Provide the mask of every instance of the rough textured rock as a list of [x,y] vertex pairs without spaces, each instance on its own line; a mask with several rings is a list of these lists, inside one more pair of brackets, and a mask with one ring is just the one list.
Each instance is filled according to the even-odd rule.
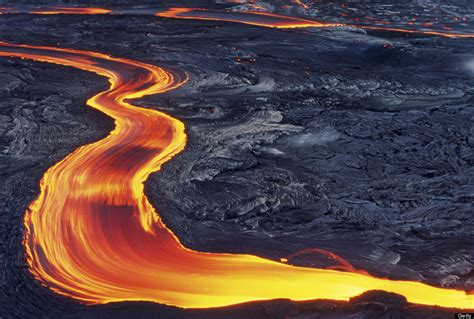
[[[149,179],[146,186],[147,194],[165,221],[187,246],[200,250],[250,253],[277,259],[309,247],[328,249],[375,275],[424,281],[439,286],[474,290],[474,236],[472,210],[474,168],[473,41],[355,30],[273,30],[232,24],[159,19],[151,17],[103,17],[0,15],[1,41],[51,45],[103,52],[188,71],[191,81],[179,90],[139,101],[143,106],[156,107],[184,120],[189,138],[187,149]],[[107,118],[83,106],[87,97],[105,87],[105,79],[67,68],[2,58],[0,62],[0,168],[0,228],[0,318],[121,318],[135,317],[152,318],[159,312],[161,318],[227,318],[238,315],[249,318],[445,318],[452,311],[417,307],[398,297],[376,291],[347,303],[323,301],[296,304],[286,301],[256,303],[209,311],[186,311],[153,304],[131,303],[86,307],[51,293],[34,281],[25,269],[21,244],[23,211],[38,192],[38,183],[45,170],[76,147],[106,135],[112,124]],[[311,266],[327,266],[327,260],[315,254],[294,259],[294,263]],[[248,56],[257,60],[248,64]]]

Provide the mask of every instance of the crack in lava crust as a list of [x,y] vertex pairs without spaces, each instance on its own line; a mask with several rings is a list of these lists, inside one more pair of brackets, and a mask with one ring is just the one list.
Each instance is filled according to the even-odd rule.
[[69,66],[99,74],[109,79],[110,88],[88,100],[88,105],[105,113],[115,120],[115,128],[109,136],[97,142],[80,147],[46,172],[41,182],[41,193],[28,209],[24,220],[26,231],[24,243],[26,250],[28,266],[33,275],[46,286],[59,293],[89,303],[101,303],[130,300],[145,300],[188,308],[193,307],[202,308],[222,306],[248,301],[281,298],[296,300],[323,299],[346,300],[367,291],[376,289],[402,294],[412,303],[460,308],[473,308],[474,296],[459,290],[443,289],[416,282],[387,280],[358,273],[298,267],[249,255],[202,253],[185,248],[174,234],[165,226],[144,195],[143,184],[147,177],[184,148],[186,141],[183,123],[161,112],[131,105],[127,100],[174,89],[188,80],[161,68],[130,60],[114,58],[103,54],[73,50],[0,43],[0,56],[16,57]]

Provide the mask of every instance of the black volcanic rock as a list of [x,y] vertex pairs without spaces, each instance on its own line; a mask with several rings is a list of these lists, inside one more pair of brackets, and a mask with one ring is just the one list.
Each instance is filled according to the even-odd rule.
[[120,303],[95,306],[83,315],[76,318],[101,319],[116,319],[136,317],[147,319],[155,318],[159,312],[161,319],[175,318],[186,319],[220,319],[235,318],[258,319],[316,319],[362,318],[377,319],[397,319],[430,318],[439,319],[450,318],[454,316],[454,310],[433,309],[407,304],[403,297],[379,291],[370,291],[348,302],[342,302],[323,300],[296,303],[288,300],[277,300],[248,303],[221,308],[197,310],[190,309],[186,310],[149,303]]
[[85,101],[95,92],[106,87],[107,83],[96,76],[72,69],[50,65],[26,62],[16,59],[2,58],[0,70],[0,78],[8,80],[1,83],[0,95],[1,99],[0,110],[0,165],[1,169],[0,188],[0,259],[1,263],[0,280],[0,318],[42,318],[48,314],[57,315],[77,311],[74,304],[55,295],[37,283],[27,270],[21,241],[23,237],[23,216],[28,205],[39,193],[39,181],[44,171],[79,146],[105,137],[112,127],[111,121],[93,110],[84,107]]
[[[52,16],[0,15],[1,41],[56,46],[103,52],[189,72],[190,82],[178,90],[141,100],[140,104],[157,108],[185,121],[189,138],[187,149],[150,178],[146,185],[146,193],[166,223],[188,247],[205,251],[244,252],[277,259],[312,246],[333,251],[354,265],[378,276],[424,281],[439,286],[472,290],[474,286],[474,221],[472,217],[474,145],[473,112],[474,42],[469,39],[453,39],[351,29],[323,30],[276,30],[233,24],[161,19],[145,16]],[[38,182],[45,170],[77,147],[105,136],[112,126],[111,120],[84,106],[86,98],[107,86],[105,79],[65,67],[0,58],[0,168],[0,237],[0,318],[157,318],[246,318],[451,318],[454,311],[410,305],[402,297],[382,292],[369,292],[348,302],[321,301],[296,303],[285,300],[252,303],[219,309],[187,310],[147,303],[123,303],[87,307],[57,295],[40,286],[26,271],[21,244],[23,211],[38,192]],[[317,255],[306,255],[294,261],[307,266],[327,266],[327,261]],[[330,16],[334,3],[329,1],[320,11]],[[252,57],[255,62],[242,61],[241,57]]]
[[382,291],[369,291],[359,296],[350,299],[351,302],[360,303],[379,303],[391,305],[397,305],[402,306],[407,305],[407,301],[405,297],[393,293],[389,293]]

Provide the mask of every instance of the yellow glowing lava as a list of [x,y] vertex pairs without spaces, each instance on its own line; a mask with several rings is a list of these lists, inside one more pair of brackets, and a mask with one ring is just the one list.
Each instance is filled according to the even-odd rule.
[[114,118],[115,128],[109,136],[99,141],[79,148],[48,170],[42,179],[40,196],[30,206],[25,216],[26,236],[24,241],[29,268],[36,278],[56,292],[90,303],[105,303],[113,301],[144,300],[179,306],[200,308],[222,306],[248,301],[281,298],[297,300],[320,299],[347,300],[366,291],[376,289],[402,294],[412,303],[469,309],[474,307],[474,296],[458,290],[437,288],[417,282],[388,280],[357,273],[298,267],[249,255],[236,254],[202,253],[185,248],[178,239],[163,223],[143,193],[143,181],[184,148],[186,140],[183,123],[161,112],[131,105],[127,100],[170,90],[183,84],[185,80],[164,69],[142,63],[91,52],[0,43],[0,56],[18,57],[69,66],[96,73],[109,78],[111,88],[90,98],[87,104]]
[[[24,242],[29,269],[42,283],[58,293],[90,303],[132,300],[145,300],[183,307],[211,307],[228,305],[248,301],[281,298],[297,300],[320,299],[347,300],[366,291],[376,289],[402,294],[412,303],[467,309],[474,308],[474,296],[459,290],[437,288],[422,283],[375,278],[366,274],[325,269],[314,269],[291,266],[285,258],[277,262],[250,255],[203,253],[187,249],[163,223],[143,193],[143,184],[147,177],[184,148],[186,141],[183,122],[155,110],[133,106],[127,100],[171,90],[183,84],[186,80],[164,69],[135,61],[110,57],[104,54],[72,50],[0,43],[0,56],[18,57],[68,66],[96,73],[109,78],[110,88],[89,99],[88,105],[110,116],[115,122],[115,129],[105,139],[79,148],[48,170],[42,179],[40,196],[30,206],[25,216],[26,237]],[[276,28],[324,27],[341,25],[259,12],[218,12],[185,8],[174,8],[155,14],[162,17],[227,21]],[[104,14],[112,11],[98,8],[76,8],[57,7],[30,12],[38,14]],[[470,34],[456,34],[433,31],[420,32],[450,37],[474,37]],[[362,26],[367,29],[409,32],[421,31]]]
[[300,28],[314,28],[349,27],[377,31],[385,31],[418,34],[442,36],[452,38],[474,38],[474,33],[445,32],[434,30],[421,30],[404,28],[360,25],[343,23],[321,22],[289,16],[263,12],[224,11],[212,11],[203,9],[189,8],[171,8],[163,12],[159,12],[154,15],[169,18],[184,19],[203,20],[218,21],[233,22],[264,27],[285,29]]
[[29,13],[34,14],[54,15],[59,14],[75,14],[90,15],[107,14],[113,12],[110,10],[101,8],[81,7],[49,7],[51,8],[34,10]]
[[155,16],[171,18],[186,19],[201,20],[220,21],[241,23],[251,25],[265,27],[286,29],[297,28],[317,27],[317,28],[342,26],[342,24],[336,23],[322,23],[310,20],[285,16],[281,15],[263,12],[233,11],[212,11],[203,9],[191,8],[169,8],[168,10],[156,13]]

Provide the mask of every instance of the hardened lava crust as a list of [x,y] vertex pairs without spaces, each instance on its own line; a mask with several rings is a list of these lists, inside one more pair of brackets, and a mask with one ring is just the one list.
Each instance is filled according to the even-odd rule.
[[[474,198],[474,40],[346,27],[280,30],[233,23],[159,18],[148,15],[109,15],[100,16],[0,14],[0,41],[95,51],[188,73],[189,81],[181,88],[133,102],[171,114],[186,124],[187,148],[146,181],[145,193],[166,224],[187,247],[200,251],[251,254],[276,260],[311,247],[339,254],[354,267],[378,277],[424,282],[439,287],[474,291],[474,223],[472,202]],[[204,310],[183,309],[151,303],[131,302],[88,306],[52,292],[33,278],[25,263],[23,216],[28,205],[39,194],[39,181],[46,170],[81,145],[103,139],[114,127],[111,119],[85,105],[87,98],[107,88],[107,80],[89,73],[61,66],[1,57],[0,70],[0,318],[295,318],[451,318],[456,310],[410,304],[401,296],[375,290],[345,302],[326,300],[299,302],[275,300]],[[450,19],[446,29],[460,19],[474,17],[474,9],[468,2],[416,1],[389,5],[375,2],[371,7],[353,3],[352,20],[370,15],[379,20],[388,16],[395,24],[416,14],[417,19]],[[342,6],[327,1],[306,9],[293,5],[288,12],[339,22],[348,19]],[[333,262],[317,252],[292,258],[291,264],[312,267],[330,267]],[[267,10],[283,6],[283,0],[257,2]],[[122,8],[124,3],[98,0],[95,4]],[[250,3],[234,5],[247,10]],[[221,9],[225,4],[217,3],[211,9]],[[1,6],[13,5],[0,0]],[[462,30],[470,28],[467,21]]]

